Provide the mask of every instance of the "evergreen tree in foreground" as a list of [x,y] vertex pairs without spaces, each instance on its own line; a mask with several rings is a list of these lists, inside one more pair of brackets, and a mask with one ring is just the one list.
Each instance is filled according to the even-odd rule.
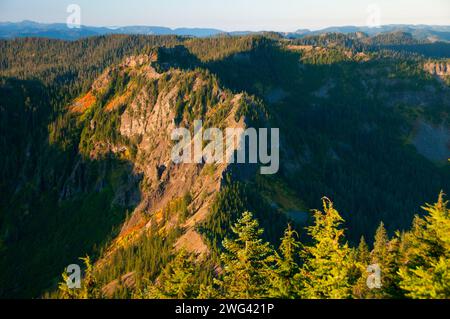
[[[297,241],[298,235],[290,226],[286,229],[278,250],[271,249],[270,244],[260,239],[263,231],[252,214],[247,212],[231,227],[235,238],[223,240],[224,251],[221,256],[221,270],[216,272],[219,265],[200,259],[198,255],[181,250],[176,252],[173,259],[161,271],[156,281],[152,281],[142,292],[137,286],[133,296],[137,298],[178,298],[182,299],[201,298],[227,298],[238,299],[283,298],[331,299],[348,298],[450,298],[450,218],[448,204],[441,192],[437,204],[423,207],[429,214],[423,218],[416,217],[409,232],[398,233],[391,239],[382,223],[375,234],[374,247],[371,252],[363,237],[357,248],[350,248],[345,241],[342,225],[343,220],[329,199],[323,198],[323,211],[316,211],[314,224],[306,228],[312,240],[307,246]],[[67,285],[68,275],[64,273],[58,297],[76,299],[98,298],[103,297],[101,284],[95,279],[93,267],[89,258],[83,258],[86,268],[80,289],[69,289]],[[368,287],[368,266],[376,264],[381,271],[381,287]]]
[[371,289],[365,298],[381,299],[386,298],[397,298],[402,297],[402,294],[398,287],[399,277],[398,278],[399,260],[400,259],[399,252],[399,240],[397,237],[390,240],[384,224],[382,222],[377,230],[375,235],[374,248],[371,253],[370,265],[377,265],[381,271],[381,287],[379,288]]
[[198,297],[200,289],[200,285],[197,280],[197,274],[199,270],[199,265],[197,262],[198,256],[194,254],[190,254],[184,250],[181,250],[169,264],[165,268],[155,284],[153,285],[149,285],[144,293],[143,292],[142,298],[147,299],[191,299]]
[[323,197],[323,206],[324,212],[316,211],[314,215],[315,221],[314,225],[307,228],[309,234],[313,241],[313,245],[304,247],[302,254],[304,261],[303,267],[295,278],[303,282],[303,288],[300,292],[301,297],[309,299],[325,299],[329,298],[334,299],[348,298],[351,296],[350,275],[350,269],[352,265],[351,256],[351,251],[348,246],[344,241],[344,232],[341,228],[343,220],[329,199]]
[[299,267],[297,261],[299,254],[300,243],[297,241],[298,235],[292,228],[290,224],[285,232],[280,244],[279,251],[275,253],[274,259],[275,261],[275,268],[271,277],[270,298],[283,298],[287,299],[298,298],[298,293],[300,290],[301,285],[299,280],[294,277],[299,272]]
[[355,252],[355,270],[356,274],[354,276],[357,278],[354,287],[353,285],[353,290],[352,294],[354,298],[358,299],[362,299],[366,298],[369,291],[367,284],[368,273],[367,268],[370,263],[370,251],[369,247],[366,242],[364,236],[360,238],[360,242]]
[[444,194],[440,193],[437,204],[431,205],[427,204],[423,209],[429,214],[423,218],[416,217],[411,231],[404,236],[407,243],[404,254],[404,266],[400,269],[399,274],[401,278],[400,287],[406,291],[406,296],[412,298],[450,298],[450,216],[448,206],[448,201],[444,201]]
[[81,281],[81,288],[70,288],[68,285],[68,281],[69,277],[65,271],[62,275],[63,281],[59,283],[59,298],[64,299],[95,299],[100,297],[100,293],[99,288],[96,281],[94,273],[94,268],[92,264],[89,256],[84,258],[80,258],[84,263],[86,268],[85,271],[84,276]]
[[224,252],[221,256],[223,267],[223,272],[221,278],[215,281],[219,287],[220,295],[227,298],[235,298],[239,299],[252,298],[263,298],[268,296],[270,287],[270,274],[272,270],[273,260],[273,251],[267,242],[263,242],[261,238],[263,230],[259,228],[259,224],[257,220],[253,218],[252,213],[246,212],[231,229],[236,236],[234,240],[227,239],[223,240]]

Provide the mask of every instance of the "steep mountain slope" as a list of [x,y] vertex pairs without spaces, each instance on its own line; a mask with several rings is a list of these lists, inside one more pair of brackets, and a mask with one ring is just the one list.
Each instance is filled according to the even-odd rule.
[[[176,165],[170,160],[173,143],[170,138],[171,131],[178,126],[192,127],[192,119],[204,120],[204,127],[246,127],[243,106],[258,110],[258,102],[244,94],[237,94],[220,87],[215,77],[208,72],[200,69],[185,71],[170,68],[169,62],[160,62],[157,57],[163,52],[170,55],[170,50],[154,50],[147,55],[127,57],[121,64],[109,68],[96,79],[89,90],[73,100],[49,127],[48,145],[39,145],[43,153],[34,156],[41,162],[34,174],[38,182],[36,186],[40,192],[35,201],[24,200],[28,187],[15,183],[12,187],[17,187],[16,193],[10,201],[5,201],[4,207],[12,207],[23,200],[29,208],[21,214],[22,207],[15,207],[13,212],[3,214],[3,232],[6,243],[6,255],[1,268],[8,268],[3,278],[2,294],[9,295],[28,293],[36,294],[37,289],[56,274],[51,270],[37,275],[31,272],[23,275],[24,282],[12,281],[8,271],[15,271],[6,265],[20,263],[29,267],[24,250],[36,251],[35,268],[42,272],[52,256],[66,254],[61,260],[76,262],[76,258],[86,252],[100,253],[96,245],[103,246],[114,233],[115,242],[130,241],[156,223],[160,232],[169,232],[173,229],[182,230],[177,239],[176,247],[207,253],[208,249],[196,228],[204,220],[217,192],[221,189],[227,172],[234,171],[225,164]],[[73,228],[71,236],[62,238],[66,227]],[[34,240],[28,237],[40,234],[39,228],[46,232],[44,236]],[[31,282],[25,281],[29,274],[40,278]],[[27,220],[17,230],[20,218]],[[181,204],[185,208],[181,211],[173,209]],[[47,241],[55,244],[42,249]],[[80,209],[79,214],[70,213],[74,209]],[[130,218],[123,224],[127,211]],[[5,83],[5,104],[8,87]],[[96,209],[103,214],[95,214]]]
[[[226,164],[175,165],[171,158],[172,148],[174,144],[171,140],[171,132],[179,126],[193,129],[191,119],[205,120],[205,128],[216,125],[233,128],[245,127],[244,119],[237,118],[236,114],[243,103],[252,103],[242,95],[234,95],[229,91],[221,89],[214,77],[205,71],[200,70],[186,71],[175,70],[159,73],[152,67],[149,56],[128,57],[123,64],[109,70],[94,83],[93,90],[100,91],[114,83],[116,77],[127,78],[122,90],[115,90],[104,104],[101,117],[94,115],[91,121],[91,129],[82,133],[81,150],[96,158],[103,152],[111,152],[127,157],[133,162],[136,173],[142,175],[141,187],[142,191],[141,201],[131,218],[121,231],[120,237],[130,233],[130,229],[137,230],[138,225],[150,226],[149,216],[163,210],[173,202],[184,197],[187,193],[192,201],[187,208],[193,216],[183,216],[188,236],[199,237],[192,228],[204,219],[215,192],[219,192],[225,172],[228,168]],[[128,142],[113,145],[107,144],[101,138],[97,140],[100,124],[109,113],[120,110],[120,126],[115,127],[121,138]],[[156,216],[156,222],[161,222],[160,218],[164,218],[168,228],[179,224],[179,216]],[[201,251],[205,250],[204,243],[186,240],[187,245],[198,246]],[[96,112],[89,108],[80,115],[85,117],[87,112]]]

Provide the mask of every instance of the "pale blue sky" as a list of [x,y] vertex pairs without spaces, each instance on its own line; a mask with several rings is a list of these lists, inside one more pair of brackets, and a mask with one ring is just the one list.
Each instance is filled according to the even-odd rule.
[[13,21],[32,20],[40,22],[65,22],[68,15],[66,9],[69,4],[78,4],[81,8],[81,23],[85,25],[106,26],[141,25],[155,25],[171,27],[209,27],[218,28],[226,31],[241,30],[254,30],[293,31],[300,28],[316,29],[331,26],[354,25],[365,25],[368,17],[367,9],[370,4],[377,4],[381,10],[381,24],[421,24],[450,25],[450,0],[287,0],[31,0],[0,0],[0,21]]

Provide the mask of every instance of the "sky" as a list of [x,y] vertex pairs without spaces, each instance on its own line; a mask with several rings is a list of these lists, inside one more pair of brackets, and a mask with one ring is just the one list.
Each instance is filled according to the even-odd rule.
[[356,25],[360,26],[367,25],[371,14],[377,10],[380,24],[415,24],[450,25],[450,0],[285,0],[32,0],[0,0],[0,21],[18,22],[24,20],[31,20],[44,23],[66,22],[69,15],[67,9],[70,4],[77,4],[80,9],[81,24],[92,26],[114,26],[137,25],[176,27],[207,27],[216,28],[226,31],[259,31],[263,30],[280,31],[293,31],[306,28],[314,30],[330,26]]

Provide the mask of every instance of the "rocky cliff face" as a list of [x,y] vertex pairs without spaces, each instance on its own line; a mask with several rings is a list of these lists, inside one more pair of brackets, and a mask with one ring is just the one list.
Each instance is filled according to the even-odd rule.
[[[175,142],[171,141],[171,131],[181,126],[193,131],[193,120],[204,120],[204,127],[212,127],[220,124],[220,128],[246,128],[245,117],[238,118],[237,113],[243,103],[251,103],[245,95],[233,93],[220,87],[214,77],[206,71],[164,68],[168,70],[158,73],[154,67],[158,62],[157,53],[126,58],[120,65],[109,68],[94,83],[91,90],[84,96],[76,100],[69,109],[80,117],[84,117],[95,108],[101,107],[102,117],[92,119],[89,128],[93,132],[113,113],[119,114],[119,123],[115,129],[120,138],[114,142],[97,138],[87,154],[94,159],[110,152],[132,163],[134,175],[143,177],[139,185],[140,195],[139,200],[131,217],[123,226],[118,237],[114,240],[104,257],[98,264],[103,265],[116,248],[131,242],[147,231],[158,229],[159,232],[168,232],[175,227],[181,227],[182,234],[175,244],[176,249],[182,248],[201,254],[208,254],[208,249],[196,228],[206,217],[217,192],[221,189],[225,173],[232,170],[228,164],[175,164],[171,159],[171,153]],[[187,195],[191,199],[187,206],[188,215],[182,218],[170,208]],[[197,98],[204,95],[205,91],[210,92],[207,101]],[[118,77],[127,81],[117,81]],[[119,192],[116,197],[124,196]]]
[[429,73],[433,75],[437,76],[442,79],[446,79],[446,78],[450,77],[450,61],[440,61],[436,62],[426,62],[424,65],[424,70]]

